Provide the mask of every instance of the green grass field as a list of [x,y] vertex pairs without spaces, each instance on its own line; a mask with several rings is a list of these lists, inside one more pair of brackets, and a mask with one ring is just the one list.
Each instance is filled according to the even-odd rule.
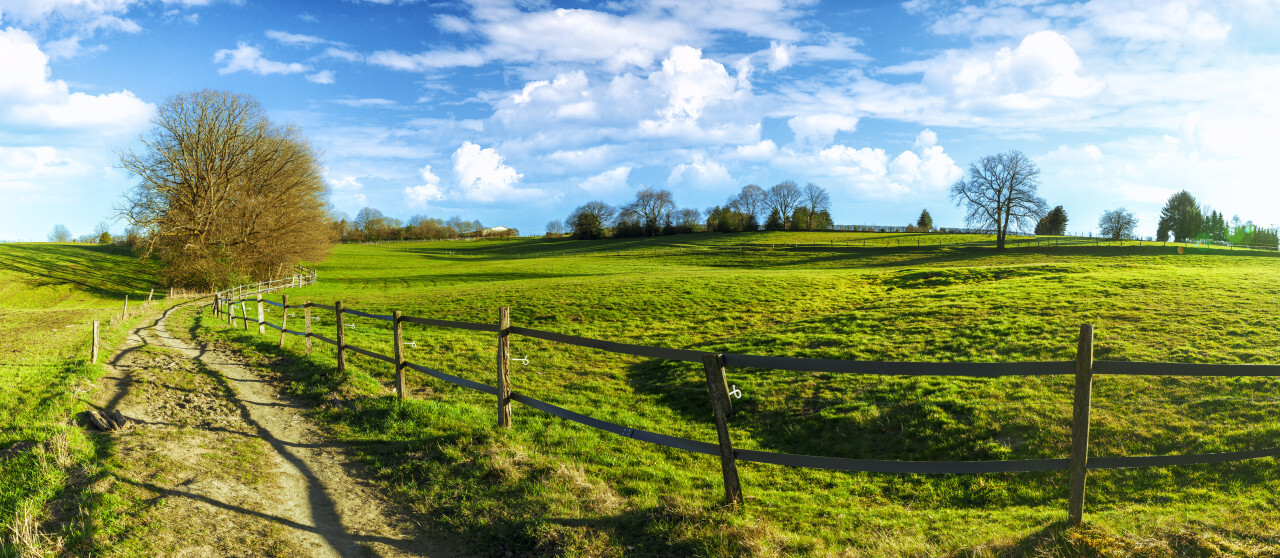
[[[89,362],[92,334],[91,321],[102,322],[100,363],[108,360],[127,332],[123,322],[109,326],[110,318],[120,313],[125,294],[137,302],[156,284],[156,265],[135,259],[126,248],[52,244],[0,244],[0,529],[0,557],[59,548],[55,539],[69,540],[83,535],[86,517],[74,517],[76,510],[98,509],[91,502],[77,502],[68,487],[87,478],[100,468],[100,454],[95,440],[74,424],[73,414],[85,407],[78,397],[92,389],[92,381],[101,375],[101,368]],[[39,525],[52,519],[63,524],[57,530],[40,533]]]
[[[517,240],[340,246],[319,270],[318,284],[291,292],[292,302],[308,300],[371,312],[494,323],[499,305],[510,305],[513,325],[628,343],[750,354],[867,360],[1018,362],[1073,359],[1080,323],[1094,324],[1097,359],[1221,363],[1280,363],[1280,333],[1275,326],[1279,254],[1127,243],[1106,247],[1078,241],[1019,241],[1001,254],[964,236],[833,233],[760,233],[598,241]],[[1066,527],[1066,472],[936,476],[847,473],[739,463],[746,503],[741,511],[724,510],[718,459],[645,444],[564,421],[516,404],[514,429],[498,431],[493,399],[410,372],[411,402],[395,403],[390,366],[355,354],[348,377],[335,377],[333,352],[326,344],[304,359],[299,338],[277,351],[278,333],[261,336],[226,327],[207,314],[190,317],[209,334],[246,345],[292,375],[294,392],[329,401],[321,414],[340,436],[357,443],[383,482],[445,533],[485,553],[597,555],[1057,555],[1252,555],[1280,553],[1277,464],[1271,458],[1225,464],[1090,472],[1085,527]],[[847,458],[934,460],[1062,458],[1069,454],[1072,378],[1051,376],[992,379],[883,377],[729,369],[729,382],[744,392],[729,422],[735,447]],[[1093,384],[1092,457],[1228,451],[1280,446],[1278,381],[1267,378],[1098,377]],[[620,425],[710,442],[716,439],[702,371],[698,365],[637,358],[513,336],[512,351],[515,391]],[[494,383],[495,335],[408,325],[409,361],[482,382]],[[348,316],[348,343],[391,355],[389,324]],[[334,316],[318,310],[315,331],[333,338]]]

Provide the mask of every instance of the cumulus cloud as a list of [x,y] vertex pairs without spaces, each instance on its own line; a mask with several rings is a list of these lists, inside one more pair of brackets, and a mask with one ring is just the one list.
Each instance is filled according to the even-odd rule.
[[1025,36],[1016,48],[1003,47],[991,53],[951,50],[936,58],[884,69],[886,73],[923,73],[923,84],[933,93],[944,96],[959,109],[990,108],[1013,110],[1041,109],[1057,101],[1080,99],[1094,95],[1102,89],[1104,83],[1099,79],[1080,75],[1081,61],[1064,36],[1054,31],[1041,31]]
[[624,165],[593,176],[579,183],[580,188],[596,196],[603,196],[620,192],[626,190],[628,186],[628,178],[632,168]]
[[762,161],[767,161],[776,155],[778,151],[777,145],[773,140],[765,139],[756,144],[739,146],[735,148],[734,154],[740,159]]
[[263,57],[261,50],[244,42],[238,42],[236,49],[222,49],[217,51],[214,56],[213,62],[226,65],[218,69],[219,74],[228,74],[243,71],[247,71],[258,75],[287,74],[302,73],[310,70],[309,66],[299,63],[287,63],[269,60]]
[[815,153],[803,153],[788,149],[780,155],[782,165],[844,184],[860,195],[876,198],[892,198],[910,195],[931,195],[943,190],[960,178],[963,172],[937,143],[936,133],[926,129],[917,135],[913,148],[892,156],[882,148],[864,147],[857,148],[841,144],[832,145]]
[[716,161],[707,159],[704,154],[696,154],[693,161],[686,163],[682,163],[673,168],[667,179],[668,185],[707,189],[720,189],[731,186],[735,183],[727,169]]
[[541,194],[540,190],[515,188],[522,176],[512,167],[504,164],[502,156],[493,148],[482,148],[478,145],[468,141],[458,148],[452,156],[457,187],[461,197],[470,201],[485,203],[526,199]]
[[97,95],[71,91],[63,80],[50,80],[49,58],[41,50],[32,36],[25,31],[9,28],[0,31],[0,122],[37,132],[41,130],[61,130],[91,132],[112,137],[133,135],[143,128],[154,112],[154,106],[141,100],[128,90]]
[[809,145],[825,146],[832,142],[836,133],[841,131],[854,132],[859,118],[841,114],[813,114],[793,117],[787,121],[788,126],[793,132],[798,143]]
[[431,171],[431,166],[427,165],[418,170],[424,184],[406,187],[404,193],[406,199],[410,205],[418,207],[424,207],[431,201],[435,201],[444,199],[444,195],[440,188],[440,178]]

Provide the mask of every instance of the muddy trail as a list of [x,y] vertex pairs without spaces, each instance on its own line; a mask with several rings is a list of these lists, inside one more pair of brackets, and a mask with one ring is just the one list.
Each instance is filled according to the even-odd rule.
[[457,552],[427,540],[426,528],[400,512],[364,479],[341,443],[328,440],[303,415],[303,405],[280,394],[269,379],[229,353],[169,333],[165,319],[175,308],[131,333],[125,346],[114,357],[94,403],[102,409],[117,409],[131,421],[130,427],[108,433],[115,473],[89,487],[94,492],[121,498],[124,512],[111,528],[101,530],[94,546],[109,549],[109,555],[225,556],[455,556]]

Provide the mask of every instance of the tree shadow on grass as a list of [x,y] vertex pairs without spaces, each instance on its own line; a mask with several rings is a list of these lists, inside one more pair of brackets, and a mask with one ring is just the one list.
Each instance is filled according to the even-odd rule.
[[155,286],[154,279],[156,268],[148,262],[134,258],[129,248],[113,246],[42,244],[0,244],[0,268],[33,277],[32,285],[38,287],[64,285],[70,285],[99,297],[118,297],[131,293],[144,293]]

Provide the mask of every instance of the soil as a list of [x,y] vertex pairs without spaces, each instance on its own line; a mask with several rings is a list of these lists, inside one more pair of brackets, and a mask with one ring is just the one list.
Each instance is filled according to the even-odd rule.
[[116,470],[90,489],[123,498],[128,516],[100,532],[112,555],[225,556],[453,556],[459,553],[428,539],[428,528],[415,522],[365,480],[343,444],[329,440],[303,416],[304,405],[279,394],[266,371],[256,371],[227,351],[172,336],[164,320],[175,309],[133,332],[113,360],[95,402],[103,409],[119,409],[132,423],[130,427],[108,433]]

